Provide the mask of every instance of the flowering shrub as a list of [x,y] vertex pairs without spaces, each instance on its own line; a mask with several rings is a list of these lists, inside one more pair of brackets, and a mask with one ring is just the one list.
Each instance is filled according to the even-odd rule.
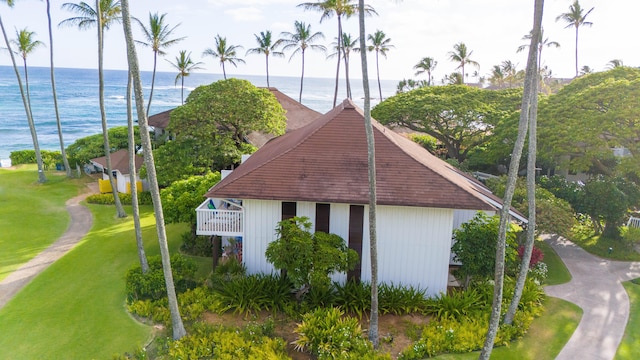
[[[531,259],[529,265],[529,269],[533,268],[533,267],[544,259],[544,254],[542,250],[534,246],[532,250]],[[522,245],[518,247],[518,255],[520,259],[521,260],[522,260],[524,252],[524,245],[523,247]]]

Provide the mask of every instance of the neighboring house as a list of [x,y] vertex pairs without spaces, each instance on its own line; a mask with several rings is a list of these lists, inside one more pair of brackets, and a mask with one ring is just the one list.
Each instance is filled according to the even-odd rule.
[[[128,152],[126,149],[122,149],[110,154],[111,158],[112,172],[117,184],[117,189],[119,193],[130,193],[131,179],[129,171],[129,161]],[[111,192],[111,187],[109,180],[106,163],[106,156],[95,158],[90,160],[91,164],[94,168],[95,172],[102,173],[102,179],[99,179],[99,184],[100,192],[103,193]],[[138,191],[148,191],[148,186],[147,181],[138,178],[136,182]],[[136,155],[135,158],[135,167],[137,172],[142,166],[144,161],[142,156]]]
[[[370,281],[370,270],[368,205],[369,201],[367,150],[363,113],[351,100],[345,100],[342,104],[305,127],[272,139],[206,193],[207,199],[197,209],[197,234],[237,237],[241,241],[242,260],[249,273],[269,273],[275,270],[264,257],[268,244],[276,239],[275,229],[280,220],[296,216],[310,217],[314,230],[339,234],[360,256],[360,262],[355,270],[345,274],[333,274],[334,280],[343,281],[349,278]],[[378,265],[380,282],[409,285],[425,289],[428,295],[435,295],[447,290],[453,229],[472,218],[478,210],[494,214],[502,202],[479,182],[432,155],[419,145],[372,120],[376,146]]]
[[[277,100],[286,112],[285,116],[287,120],[286,132],[288,132],[303,127],[323,114],[309,108],[281,92],[277,88],[269,87],[268,90],[275,96]],[[171,109],[154,115],[150,116],[148,120],[148,125],[154,127],[155,139],[160,140],[166,133],[166,129],[169,124]],[[262,147],[266,142],[275,137],[275,135],[257,132],[253,132],[247,136],[247,141],[258,148]]]

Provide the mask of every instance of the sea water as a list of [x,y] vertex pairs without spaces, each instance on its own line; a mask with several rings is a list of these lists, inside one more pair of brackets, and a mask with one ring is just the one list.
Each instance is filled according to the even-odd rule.
[[[99,104],[98,73],[96,69],[82,69],[56,68],[55,75],[58,105],[65,147],[71,144],[77,139],[102,132]],[[10,152],[18,150],[33,149],[33,144],[22,99],[14,69],[8,66],[0,66],[0,160],[9,158]],[[40,148],[44,150],[60,150],[49,68],[41,67],[28,68],[28,79],[30,100]],[[126,94],[127,72],[123,70],[104,70],[106,116],[109,127],[126,126]],[[156,72],[150,115],[181,106],[181,81],[175,82],[177,73],[165,72]],[[304,78],[302,103],[312,109],[324,113],[332,109],[335,84],[335,79],[327,78]],[[275,87],[287,95],[297,100],[300,92],[300,77],[269,76],[270,86]],[[201,85],[206,85],[222,79],[222,74],[191,73],[185,80],[185,100],[190,91]],[[361,79],[352,79],[351,84],[354,102],[363,107],[363,93]],[[388,97],[395,93],[397,81],[393,80],[381,80],[383,97]],[[260,87],[267,85],[265,76],[246,76],[233,74],[229,76],[245,79]],[[141,73],[146,102],[151,88],[152,72],[147,71]],[[378,93],[377,81],[372,77],[371,82],[372,107],[377,103]],[[338,104],[345,98],[345,82],[342,78],[339,83]],[[21,70],[21,78],[24,84],[25,76]]]

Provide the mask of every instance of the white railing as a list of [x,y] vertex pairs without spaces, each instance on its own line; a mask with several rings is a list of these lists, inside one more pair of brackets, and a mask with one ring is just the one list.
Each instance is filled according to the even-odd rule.
[[640,228],[640,218],[638,218],[631,216],[628,221],[627,224],[628,227],[633,227]]
[[196,210],[197,222],[196,234],[201,235],[234,236],[243,236],[243,228],[244,210],[241,206],[233,204],[230,209],[212,209],[208,208],[209,200],[205,200]]

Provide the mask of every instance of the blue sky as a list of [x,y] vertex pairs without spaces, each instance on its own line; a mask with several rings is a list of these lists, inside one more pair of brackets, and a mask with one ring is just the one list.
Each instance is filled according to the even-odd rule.
[[[380,15],[367,19],[367,32],[371,33],[378,29],[383,30],[395,46],[380,64],[381,78],[388,79],[414,78],[413,66],[423,57],[430,56],[438,62],[434,77],[437,81],[455,70],[456,64],[447,59],[455,43],[464,42],[473,53],[472,58],[480,63],[479,73],[486,76],[493,66],[510,59],[521,69],[526,65],[526,52],[516,53],[517,47],[525,42],[521,39],[532,27],[533,0],[368,0]],[[313,31],[322,31],[326,37],[322,43],[328,46],[336,36],[338,26],[334,17],[319,24],[320,14],[296,7],[302,0],[190,0],[180,1],[158,0],[130,0],[133,15],[146,22],[149,12],[167,13],[166,21],[171,25],[181,24],[175,31],[176,37],[187,36],[186,40],[166,50],[168,55],[158,61],[158,71],[174,71],[165,59],[174,60],[180,49],[191,51],[194,59],[204,62],[205,72],[222,73],[216,59],[201,56],[204,50],[213,46],[216,33],[226,37],[229,43],[244,46],[239,55],[247,61],[236,68],[227,66],[227,74],[264,75],[264,56],[245,54],[246,50],[257,46],[253,34],[269,29],[277,36],[283,31],[293,31],[294,20],[309,22]],[[640,2],[636,0],[580,0],[584,9],[595,8],[588,18],[594,26],[580,28],[579,65],[587,65],[596,70],[603,70],[611,59],[622,59],[625,65],[640,66],[640,50],[634,40],[640,32],[640,23],[636,18],[640,11]],[[544,35],[561,44],[560,49],[550,48],[543,50],[543,63],[549,66],[556,77],[572,77],[574,73],[575,32],[556,20],[556,16],[567,11],[573,0],[545,0]],[[61,67],[97,68],[96,31],[54,27],[55,65]],[[11,39],[15,37],[15,29],[27,28],[37,33],[37,38],[48,44],[48,38],[45,2],[37,0],[16,0],[15,8],[9,9],[3,1],[0,5],[0,14]],[[115,25],[106,34],[105,69],[126,69],[126,57],[121,27]],[[332,78],[335,73],[335,61],[320,53],[309,52],[306,56],[305,76]],[[287,57],[270,59],[270,74],[285,76],[300,76],[300,57]],[[49,66],[48,49],[41,48],[28,58],[29,66]],[[64,1],[52,1],[52,22],[57,23],[74,15],[59,8]],[[138,48],[141,70],[152,70],[152,51],[147,48]],[[344,31],[357,35],[357,17],[345,20]],[[360,77],[359,56],[352,64],[352,77]],[[0,51],[0,65],[10,65],[9,55]],[[370,55],[370,68],[374,69],[375,57]],[[141,33],[136,29],[135,35],[138,39]]]

